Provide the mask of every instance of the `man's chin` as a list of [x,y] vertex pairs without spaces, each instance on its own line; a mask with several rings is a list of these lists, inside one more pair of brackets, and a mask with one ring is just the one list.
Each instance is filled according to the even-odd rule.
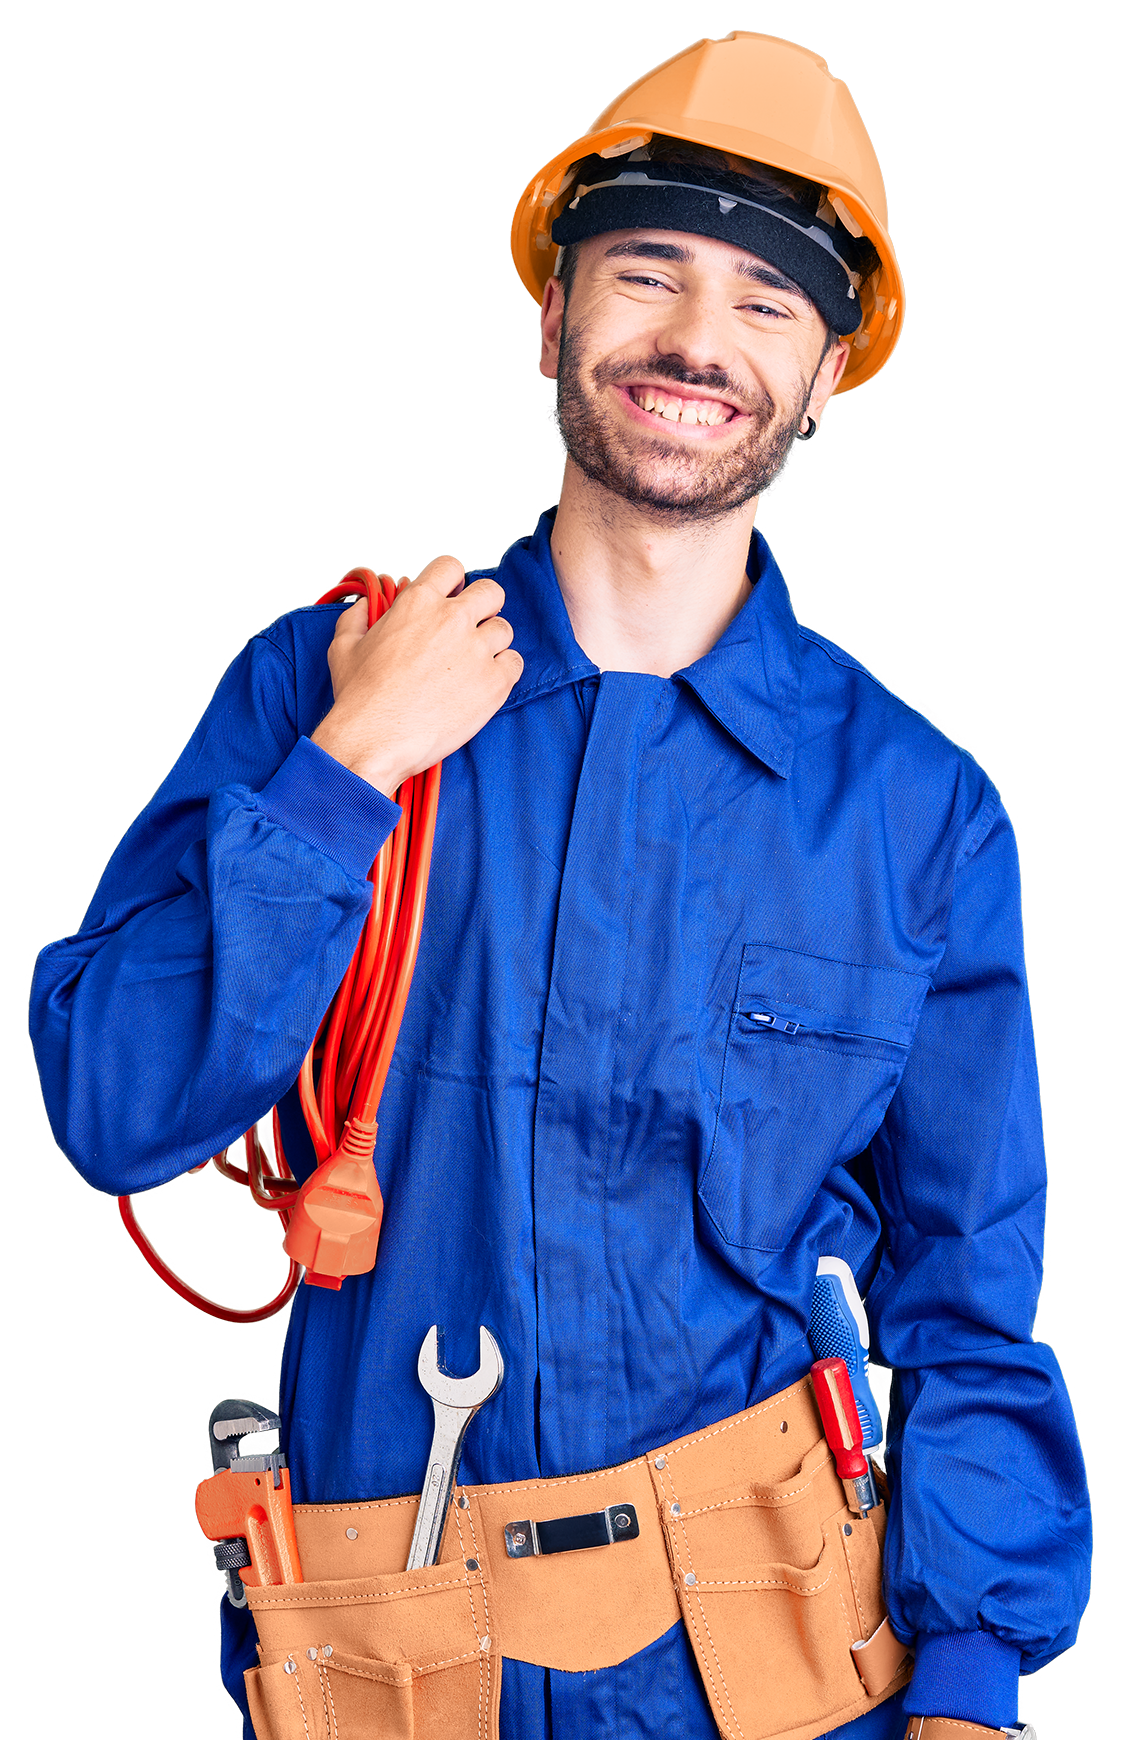
[[571,455],[578,466],[591,481],[630,506],[671,523],[685,519],[694,522],[718,519],[740,507],[760,494],[764,482],[756,477],[736,474],[727,479],[710,479],[692,475],[689,466],[679,469],[667,464],[655,464],[641,459],[633,464],[597,463],[595,455]]

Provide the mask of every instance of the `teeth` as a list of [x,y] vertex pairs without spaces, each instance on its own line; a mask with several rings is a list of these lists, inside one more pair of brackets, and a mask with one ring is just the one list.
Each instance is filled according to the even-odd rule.
[[721,405],[711,402],[687,401],[657,394],[653,391],[645,391],[639,394],[633,394],[634,401],[643,409],[670,421],[707,426],[717,426],[728,421],[728,412]]

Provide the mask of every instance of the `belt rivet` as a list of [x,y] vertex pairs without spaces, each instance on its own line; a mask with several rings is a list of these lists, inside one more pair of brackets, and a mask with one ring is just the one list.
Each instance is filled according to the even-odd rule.
[[296,1664],[290,1656],[283,1664],[285,1672],[289,1674],[295,1674],[297,1670]]
[[491,1640],[489,1635],[480,1638],[479,1643],[481,1652],[488,1652],[490,1648]]
[[685,1577],[685,1583],[687,1587],[692,1587],[696,1585],[697,1581],[697,1575],[693,1572],[688,1572]]
[[784,1434],[788,1431],[788,1422],[783,1420],[780,1424],[779,1428],[780,1432]]
[[466,1568],[468,1571],[475,1572],[479,1570],[479,1561],[475,1558],[471,1558],[466,1561]]
[[314,1647],[310,1647],[306,1652],[309,1660],[315,1661],[318,1656],[318,1650]]
[[851,1536],[853,1531],[851,1524],[847,1523],[844,1526],[844,1534],[847,1536]]
[[458,1507],[464,1510],[469,1508],[469,1498],[464,1494],[459,1496],[457,1501]]
[[667,1467],[666,1456],[659,1456],[654,1460],[654,1465],[657,1470],[662,1470]]
[[523,1530],[515,1530],[512,1535],[512,1540],[514,1545],[519,1547],[525,1545],[527,1538],[527,1533]]
[[670,1511],[671,1515],[676,1517],[680,1515],[681,1511],[681,1504],[677,1501],[673,1501],[670,1507]]
[[329,1644],[324,1646],[323,1651],[325,1658],[330,1658],[333,1654],[333,1647]]
[[346,1528],[346,1538],[353,1541],[358,1538],[358,1530],[353,1527]]
[[630,1523],[630,1517],[625,1513],[621,1512],[616,1514],[613,1519],[614,1525],[620,1528],[627,1528]]

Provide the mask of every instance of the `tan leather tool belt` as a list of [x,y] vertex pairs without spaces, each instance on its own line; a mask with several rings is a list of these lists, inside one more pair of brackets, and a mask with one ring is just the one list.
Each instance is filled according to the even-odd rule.
[[815,1740],[896,1692],[910,1677],[906,1654],[887,1626],[881,1595],[882,1504],[864,1520],[849,1510],[806,1379],[740,1414],[615,1468],[570,1477],[456,1488],[437,1566],[405,1572],[418,1501],[416,1496],[354,1504],[298,1505],[294,1514],[305,1583],[249,1589],[262,1664],[245,1675],[257,1740],[496,1740],[502,1657],[577,1672],[611,1666],[645,1648],[683,1618],[719,1730],[729,1740]]

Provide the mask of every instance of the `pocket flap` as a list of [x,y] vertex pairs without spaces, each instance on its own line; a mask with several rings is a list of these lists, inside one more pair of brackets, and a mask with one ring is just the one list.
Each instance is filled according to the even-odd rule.
[[736,1012],[741,1013],[771,1005],[774,1011],[809,1025],[910,1046],[929,981],[925,976],[801,953],[761,941],[744,945]]

